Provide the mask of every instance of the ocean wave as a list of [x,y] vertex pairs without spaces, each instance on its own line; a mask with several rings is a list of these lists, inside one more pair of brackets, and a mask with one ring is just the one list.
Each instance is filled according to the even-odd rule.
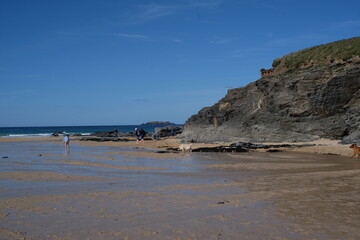
[[37,134],[10,134],[3,136],[0,137],[15,137],[13,138],[20,137],[48,137],[52,136],[52,133],[41,133]]
[[[52,134],[54,133],[32,133],[30,134],[12,134],[4,135],[0,136],[0,138],[16,138],[36,137],[50,137],[54,136]],[[65,134],[69,134],[71,136],[77,134],[81,134],[81,136],[88,136],[92,134],[90,133],[63,133]],[[60,136],[64,135],[62,134],[58,135]]]
[[[59,137],[63,135],[60,133],[65,133],[71,135],[71,136],[76,135],[80,135],[87,136],[93,133],[98,132],[107,132],[114,131],[115,128],[120,132],[132,132],[137,127],[141,127],[138,125],[106,125],[102,126],[54,126],[32,127],[0,127],[0,137],[46,137],[50,136],[54,133],[59,133]],[[145,131],[149,132],[153,132],[156,126],[141,126]]]

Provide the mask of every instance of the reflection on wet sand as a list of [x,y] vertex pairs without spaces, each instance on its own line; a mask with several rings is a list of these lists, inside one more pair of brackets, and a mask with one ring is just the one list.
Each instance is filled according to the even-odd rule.
[[360,188],[360,164],[357,160],[342,157],[297,153],[193,153],[189,155],[170,153],[159,153],[146,149],[128,149],[124,151],[115,146],[84,146],[73,144],[71,151],[63,151],[59,144],[45,142],[29,143],[1,143],[0,153],[9,157],[0,160],[0,239],[203,239],[356,239],[360,234]]
[[65,156],[70,156],[70,147],[65,147]]

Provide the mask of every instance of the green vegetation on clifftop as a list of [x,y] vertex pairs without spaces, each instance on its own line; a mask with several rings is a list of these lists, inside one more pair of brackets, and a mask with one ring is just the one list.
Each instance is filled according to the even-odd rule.
[[350,59],[356,56],[360,57],[360,37],[355,37],[350,39],[342,40],[330,43],[309,48],[295,52],[274,60],[272,66],[275,68],[284,68],[291,69],[310,64],[322,64],[331,63],[340,60],[345,61]]

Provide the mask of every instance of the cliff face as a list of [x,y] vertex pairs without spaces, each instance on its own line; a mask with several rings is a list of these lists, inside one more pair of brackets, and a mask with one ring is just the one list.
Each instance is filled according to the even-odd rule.
[[185,124],[182,136],[185,141],[211,142],[220,141],[251,141],[255,142],[300,141],[308,141],[320,138],[342,139],[346,142],[352,141],[360,136],[360,62],[357,56],[353,60],[333,61],[329,64],[303,66],[299,68],[287,69],[281,72],[270,74],[242,88],[232,89],[228,91],[227,95],[212,107],[205,107],[196,114],[189,118]]

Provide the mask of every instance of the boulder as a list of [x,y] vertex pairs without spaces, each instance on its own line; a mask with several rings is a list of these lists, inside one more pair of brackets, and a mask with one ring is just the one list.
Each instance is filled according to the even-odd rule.
[[360,131],[355,131],[357,132],[354,132],[350,134],[349,135],[344,137],[341,142],[343,144],[355,144],[359,146],[360,146]]

